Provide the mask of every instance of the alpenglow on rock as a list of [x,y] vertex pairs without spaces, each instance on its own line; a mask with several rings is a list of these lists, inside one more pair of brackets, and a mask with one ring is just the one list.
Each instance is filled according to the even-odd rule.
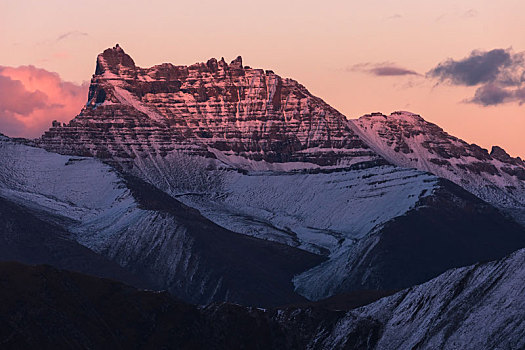
[[425,120],[419,115],[408,112],[395,112],[387,116],[380,113],[375,113],[350,121],[355,132],[375,151],[391,163],[403,167],[408,167],[430,172],[438,176],[451,180],[489,203],[511,211],[514,209],[518,217],[520,210],[525,220],[525,171],[525,163],[519,157],[514,158],[509,155],[500,147],[494,146],[491,152],[474,144],[470,144],[445,132],[442,128]]
[[131,162],[134,158],[164,156],[174,151],[220,159],[228,163],[273,162],[297,162],[325,166],[348,165],[358,162],[380,159],[351,130],[345,117],[320,99],[310,94],[305,87],[293,80],[282,78],[271,71],[244,67],[240,56],[229,64],[223,60],[212,59],[189,66],[176,66],[167,63],[148,68],[137,67],[132,58],[118,45],[105,51],[97,57],[97,66],[91,82],[87,104],[76,118],[64,126],[51,128],[40,140],[40,144],[48,150],[116,159],[122,163]]

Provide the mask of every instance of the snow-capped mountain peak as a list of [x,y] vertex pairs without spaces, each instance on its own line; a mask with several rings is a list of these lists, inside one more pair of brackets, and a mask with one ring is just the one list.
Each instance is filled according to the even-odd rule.
[[440,127],[424,120],[421,116],[407,112],[395,112],[388,116],[377,113],[366,115],[356,120],[350,121],[354,131],[377,153],[381,155],[393,164],[404,167],[409,167],[430,172],[440,177],[447,178],[489,202],[503,208],[525,207],[525,165],[520,158],[512,158],[500,147],[493,147],[491,153],[477,145],[468,143],[447,133]]
[[[246,67],[239,56],[228,65],[225,60],[212,59],[189,66],[177,66],[167,63],[148,68],[137,67],[119,46],[105,51],[97,59],[99,65],[90,85],[89,101],[78,116],[67,124],[54,126],[35,142],[43,148],[60,153],[102,158],[123,172],[142,179],[184,204],[198,210],[205,218],[229,231],[283,244],[321,256],[328,261],[297,274],[293,281],[297,292],[309,298],[318,299],[357,288],[399,288],[429,279],[447,268],[498,256],[522,245],[520,228],[490,206],[460,188],[429,173],[450,179],[498,205],[519,206],[521,202],[506,185],[516,176],[508,174],[501,183],[484,174],[497,165],[487,151],[446,134],[442,129],[409,112],[396,112],[387,117],[377,112],[352,122],[294,80],[282,78],[271,71]],[[420,237],[421,230],[418,226],[446,216],[442,224]],[[425,259],[436,252],[436,244],[449,252],[445,260],[440,253],[430,263]],[[404,231],[407,243],[399,245],[396,236]],[[466,221],[482,222],[488,220],[482,230]],[[418,251],[407,262],[405,249]],[[469,240],[475,234],[477,241],[467,246],[461,240]],[[428,249],[411,246],[424,241]],[[404,277],[394,278],[395,272],[404,271]],[[499,248],[486,251],[487,244]],[[494,226],[502,234],[496,238]]]

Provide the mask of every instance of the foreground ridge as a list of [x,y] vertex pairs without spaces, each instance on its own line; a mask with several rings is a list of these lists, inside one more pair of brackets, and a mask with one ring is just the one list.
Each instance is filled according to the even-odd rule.
[[337,311],[325,304],[270,309],[248,308],[230,304],[215,304],[200,308],[177,301],[164,292],[140,291],[116,282],[55,269],[48,266],[27,266],[15,263],[0,263],[0,281],[10,286],[0,290],[2,314],[7,315],[0,320],[0,334],[7,348],[28,349],[35,347],[50,348],[74,344],[79,348],[90,348],[111,345],[132,349],[164,348],[169,349],[210,349],[253,348],[294,349],[298,348],[329,349],[365,348],[372,349],[412,348],[429,349],[483,349],[488,348],[519,349],[525,346],[523,321],[525,306],[524,274],[525,250],[522,249],[498,261],[451,270],[424,284],[405,290],[350,311]]

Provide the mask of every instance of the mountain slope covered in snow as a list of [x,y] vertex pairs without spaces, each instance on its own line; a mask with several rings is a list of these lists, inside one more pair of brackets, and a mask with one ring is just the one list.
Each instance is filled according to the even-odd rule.
[[340,320],[325,340],[318,344],[320,348],[343,349],[347,342],[352,343],[351,332],[368,326],[370,334],[376,328],[378,334],[367,347],[371,349],[415,348],[424,349],[520,349],[525,347],[523,335],[525,331],[525,291],[523,283],[525,276],[525,250],[522,249],[501,260],[451,270],[424,284],[403,291],[351,312],[344,318]]
[[[91,158],[63,156],[3,139],[0,143],[0,197],[39,214],[39,219],[58,229],[70,239],[105,257],[146,281],[150,288],[167,289],[175,295],[185,300],[197,303],[208,303],[214,301],[233,301],[247,304],[266,305],[290,303],[305,300],[294,292],[291,280],[293,276],[323,261],[322,257],[299,249],[231,232],[202,217],[199,212],[186,206],[152,186],[132,177],[123,177],[111,167]],[[5,216],[1,221],[10,228],[14,225],[5,221],[14,219]],[[53,261],[23,261],[36,263]],[[8,232],[1,232],[9,240]],[[56,250],[55,254],[67,254]],[[57,264],[61,267],[71,267]]]
[[364,116],[356,120],[350,121],[354,131],[376,152],[393,164],[404,167],[408,167],[430,172],[436,175],[450,180],[463,187],[480,198],[501,208],[525,210],[525,163],[519,158],[512,158],[500,147],[494,146],[490,152],[474,144],[469,144],[462,140],[448,134],[436,125],[426,121],[418,115],[407,112],[395,112],[388,116],[378,113]]

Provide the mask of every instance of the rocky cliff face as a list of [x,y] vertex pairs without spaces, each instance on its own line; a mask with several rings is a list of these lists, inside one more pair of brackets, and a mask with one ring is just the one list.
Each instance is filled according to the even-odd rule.
[[490,152],[474,144],[470,144],[447,133],[436,125],[426,121],[418,115],[406,112],[395,112],[388,116],[379,113],[364,116],[352,122],[354,129],[369,146],[393,164],[404,167],[410,167],[429,172],[452,181],[485,200],[499,207],[506,208],[525,208],[525,163],[519,158],[511,158],[502,148],[495,146]]
[[355,135],[346,122],[346,118],[294,80],[284,79],[272,72],[243,66],[240,56],[229,64],[223,60],[211,59],[205,63],[183,66],[163,64],[149,68],[140,68],[118,45],[98,55],[96,70],[91,82],[87,104],[78,116],[66,125],[51,128],[40,140],[41,147],[58,152],[88,155],[130,163],[136,158],[154,158],[178,151],[188,154],[217,158],[227,163],[242,164],[249,169],[252,162],[284,163],[295,162],[295,167],[313,166],[343,166],[379,158]]

